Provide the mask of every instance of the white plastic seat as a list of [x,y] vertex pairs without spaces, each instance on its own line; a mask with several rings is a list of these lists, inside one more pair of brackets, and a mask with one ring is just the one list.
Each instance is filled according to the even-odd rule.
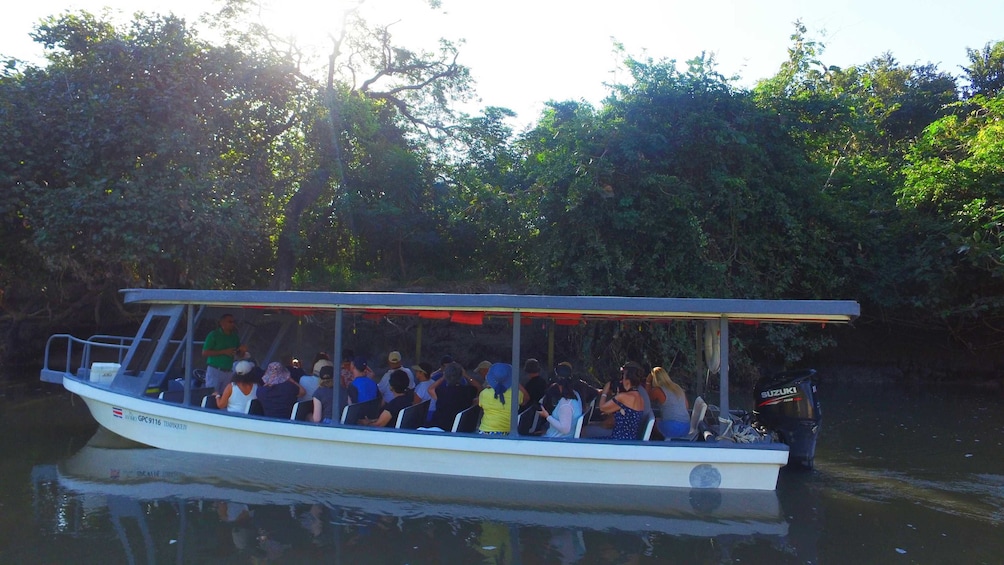
[[374,413],[379,406],[379,397],[364,402],[346,405],[343,409],[340,420],[341,424],[350,425],[356,425],[359,419],[364,417],[369,418],[375,417]]
[[427,399],[423,402],[406,407],[399,412],[394,428],[405,429],[417,429],[425,424],[426,419],[431,401]]
[[313,399],[308,399],[304,400],[300,400],[293,405],[290,416],[290,419],[294,421],[308,421],[310,416],[313,412]]
[[451,431],[455,433],[473,433],[477,431],[478,420],[480,416],[480,406],[476,406],[472,406],[461,411],[455,417]]
[[582,431],[584,422],[588,420],[588,412],[583,414],[582,414],[577,417],[573,427],[573,438],[580,438]]
[[690,430],[686,436],[669,439],[673,440],[695,441],[699,432],[699,424],[704,419],[708,406],[701,396],[695,398],[692,410],[690,422]]
[[656,421],[654,414],[650,413],[642,424],[639,429],[639,440],[644,441],[649,441]]
[[539,416],[535,406],[532,402],[531,405],[518,414],[518,419],[517,430],[520,435],[531,435],[537,426]]

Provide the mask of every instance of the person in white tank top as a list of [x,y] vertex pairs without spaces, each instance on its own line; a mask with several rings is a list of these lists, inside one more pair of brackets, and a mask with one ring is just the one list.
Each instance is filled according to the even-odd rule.
[[233,381],[225,389],[222,395],[215,395],[217,407],[221,409],[225,408],[228,412],[247,413],[251,400],[256,399],[257,387],[257,380],[253,373],[254,364],[248,361],[240,361],[235,368]]

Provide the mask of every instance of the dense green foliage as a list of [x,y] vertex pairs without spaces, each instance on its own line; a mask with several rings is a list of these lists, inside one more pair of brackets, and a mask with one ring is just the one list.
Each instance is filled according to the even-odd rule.
[[[614,86],[599,108],[580,101],[552,101],[530,129],[514,132],[506,108],[487,108],[478,116],[459,115],[453,106],[474,92],[468,70],[455,62],[460,46],[444,41],[437,52],[413,51],[396,44],[388,28],[373,28],[349,8],[322,77],[311,76],[293,45],[282,50],[264,27],[244,25],[249,2],[232,0],[222,21],[234,43],[219,45],[200,40],[183,20],[143,15],[122,28],[82,12],[42,21],[33,35],[50,53],[45,67],[10,61],[0,75],[0,254],[5,353],[56,328],[74,324],[96,327],[122,320],[114,290],[132,285],[161,287],[510,290],[548,293],[779,298],[851,298],[863,302],[863,323],[942,329],[972,348],[992,341],[1002,318],[1004,155],[1004,43],[967,51],[972,64],[960,80],[929,65],[901,65],[889,53],[845,69],[823,65],[824,48],[796,25],[788,60],[751,90],[718,73],[713,58],[702,55],[686,63],[621,56],[630,79]],[[685,348],[693,337],[672,329],[639,327],[584,331],[574,338],[583,349],[609,348],[664,359]],[[827,343],[811,332],[784,328],[758,332],[765,355],[789,362]]]

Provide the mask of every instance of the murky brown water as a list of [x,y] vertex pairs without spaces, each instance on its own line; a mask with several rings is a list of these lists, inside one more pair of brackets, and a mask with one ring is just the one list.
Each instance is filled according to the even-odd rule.
[[120,449],[94,434],[95,428],[82,404],[61,393],[0,400],[0,563],[665,563],[1000,563],[1004,554],[1004,451],[1001,446],[1004,423],[1001,397],[974,392],[830,386],[821,384],[824,419],[814,473],[783,473],[777,493],[663,491],[657,494],[613,487],[607,492],[556,485],[533,486],[524,498],[541,502],[506,503],[506,493],[521,485],[388,474],[357,473],[138,449]]

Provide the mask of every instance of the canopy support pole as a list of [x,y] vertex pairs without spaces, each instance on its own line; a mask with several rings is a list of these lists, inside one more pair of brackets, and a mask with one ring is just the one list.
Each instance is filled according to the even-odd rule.
[[335,323],[334,346],[333,352],[334,360],[334,365],[333,369],[335,370],[333,386],[334,389],[331,424],[340,421],[343,389],[342,391],[341,367],[344,361],[342,358],[343,326],[343,308],[338,308],[335,312]]
[[704,393],[705,380],[708,373],[706,363],[704,359],[704,346],[703,348],[705,325],[703,322],[699,321],[694,324],[695,330],[695,346],[693,382],[693,386],[694,396],[702,396]]
[[728,318],[723,314],[720,323],[720,407],[720,417],[729,417],[729,331]]
[[555,334],[555,329],[556,325],[555,321],[552,319],[547,322],[548,326],[548,341],[547,362],[546,369],[551,370],[556,366],[554,356]]
[[513,318],[512,351],[511,357],[512,375],[510,388],[513,392],[511,406],[510,436],[514,437],[518,436],[519,395],[520,377],[517,367],[519,366],[521,343],[521,315],[519,311],[513,311]]
[[416,338],[415,353],[414,358],[416,364],[421,361],[422,342],[423,334],[423,322],[421,318],[419,318],[416,331]]
[[184,369],[185,373],[184,378],[184,389],[183,402],[186,407],[190,404],[191,396],[191,382],[193,371],[193,354],[194,310],[194,305],[190,303],[187,307],[186,312],[186,331],[185,346]]

